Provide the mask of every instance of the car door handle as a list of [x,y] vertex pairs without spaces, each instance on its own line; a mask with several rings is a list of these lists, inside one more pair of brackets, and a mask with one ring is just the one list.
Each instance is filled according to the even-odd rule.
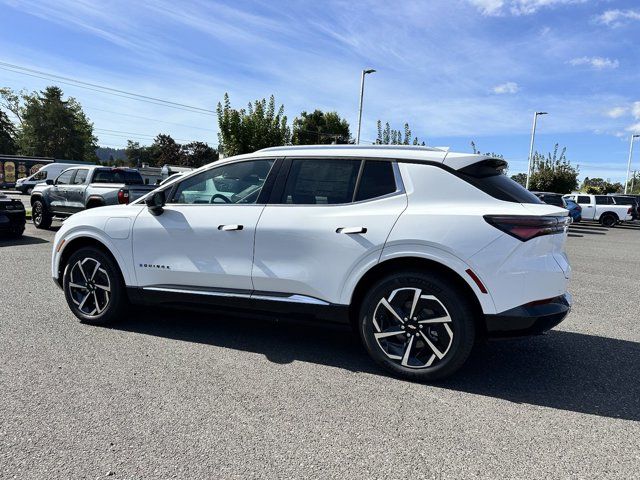
[[341,227],[336,230],[336,233],[351,234],[363,234],[367,233],[367,228],[365,227]]
[[218,230],[225,231],[232,231],[243,230],[243,225],[235,224],[230,224],[228,225],[220,225],[218,226]]

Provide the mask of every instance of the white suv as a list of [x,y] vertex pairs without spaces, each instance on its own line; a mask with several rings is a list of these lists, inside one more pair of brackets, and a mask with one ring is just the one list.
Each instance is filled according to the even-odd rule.
[[212,163],[174,180],[132,204],[92,209],[71,216],[55,236],[52,263],[52,277],[63,289],[70,308],[81,321],[101,325],[121,317],[127,304],[228,307],[272,313],[275,317],[296,316],[353,324],[372,358],[396,375],[429,381],[451,374],[465,362],[476,339],[497,336],[516,336],[541,333],[557,325],[571,309],[567,285],[570,269],[564,249],[569,218],[566,210],[545,203],[501,173],[507,162],[486,156],[456,153],[425,147],[370,146],[274,147]]

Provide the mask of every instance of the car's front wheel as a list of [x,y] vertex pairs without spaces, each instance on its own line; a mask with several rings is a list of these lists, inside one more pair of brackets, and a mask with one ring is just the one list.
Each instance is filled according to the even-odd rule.
[[52,220],[52,216],[49,212],[44,204],[41,200],[36,200],[32,206],[32,219],[34,224],[36,228],[41,229],[47,229],[51,226]]
[[72,311],[81,322],[99,325],[105,325],[113,322],[119,318],[128,304],[125,288],[118,266],[112,258],[97,248],[85,246],[72,254],[65,268],[63,279],[63,286],[67,303]]
[[466,297],[449,281],[433,274],[420,272],[403,272],[386,277],[379,281],[365,298],[360,309],[359,329],[362,340],[371,357],[387,370],[400,377],[422,381],[430,381],[447,377],[459,369],[469,356],[475,342],[475,329],[474,310]]

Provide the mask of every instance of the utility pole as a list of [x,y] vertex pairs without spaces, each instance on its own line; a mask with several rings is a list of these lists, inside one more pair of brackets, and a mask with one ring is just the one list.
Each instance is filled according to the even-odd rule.
[[629,176],[632,158],[633,152],[633,147],[634,139],[640,137],[640,134],[632,134],[630,138],[630,145],[628,161],[626,177],[625,182],[625,186],[624,193],[627,194],[629,180]]
[[362,118],[363,103],[364,87],[365,75],[376,72],[376,69],[363,69],[361,76],[361,83],[359,103],[358,125],[357,129],[356,144],[360,143],[361,124]]
[[534,115],[532,129],[528,162],[528,167],[526,181],[526,189],[529,189],[530,181],[530,177],[532,173],[532,164],[534,143],[537,121],[537,117],[540,115],[544,115],[549,114],[546,112],[534,112]]

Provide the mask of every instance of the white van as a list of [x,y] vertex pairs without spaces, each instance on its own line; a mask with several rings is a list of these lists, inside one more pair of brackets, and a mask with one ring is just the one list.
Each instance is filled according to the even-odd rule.
[[55,179],[65,169],[78,166],[78,164],[60,163],[54,162],[56,163],[51,163],[44,166],[37,172],[27,177],[16,180],[15,189],[19,191],[23,194],[30,194],[34,187],[38,184],[45,183],[47,179]]

